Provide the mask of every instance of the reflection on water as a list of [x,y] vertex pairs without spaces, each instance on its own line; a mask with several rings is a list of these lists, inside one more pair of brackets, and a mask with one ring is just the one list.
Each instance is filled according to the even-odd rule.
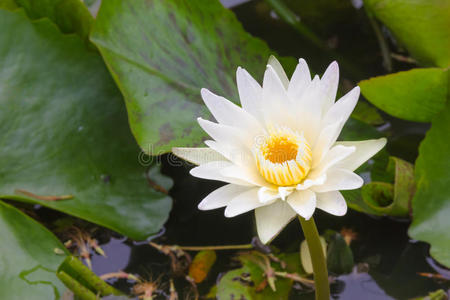
[[[360,299],[381,300],[385,300],[396,299],[387,295],[384,291],[371,276],[367,273],[358,273],[355,266],[354,270],[351,274],[339,276],[337,280],[337,284],[342,283],[343,287],[341,291],[337,294],[333,295],[333,299]],[[362,298],[358,298],[359,295]]]

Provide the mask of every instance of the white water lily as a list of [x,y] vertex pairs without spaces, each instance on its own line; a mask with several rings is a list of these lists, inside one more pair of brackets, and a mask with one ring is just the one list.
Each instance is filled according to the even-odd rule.
[[206,89],[201,90],[202,98],[218,123],[198,118],[199,124],[213,140],[204,141],[208,148],[173,148],[173,154],[200,166],[191,169],[191,175],[201,178],[222,181],[228,184],[210,193],[198,206],[201,211],[225,207],[225,217],[232,217],[255,209],[258,235],[263,243],[267,243],[277,235],[297,214],[308,220],[317,208],[339,217],[347,212],[347,205],[339,190],[357,189],[363,185],[363,179],[353,171],[379,151],[387,143],[384,138],[374,140],[337,142],[337,138],[355,106],[359,96],[359,86],[355,88],[335,102],[339,76],[338,63],[332,62],[320,79],[317,75],[311,80],[310,71],[304,59],[300,60],[290,81],[278,61],[271,56],[264,75],[262,88],[243,68],[237,68],[237,84],[242,108]]

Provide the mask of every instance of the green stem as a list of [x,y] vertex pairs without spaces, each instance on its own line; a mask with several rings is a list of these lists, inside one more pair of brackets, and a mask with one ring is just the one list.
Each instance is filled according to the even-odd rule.
[[375,19],[372,12],[365,6],[365,10],[369,21],[371,25],[376,37],[379,44],[379,45],[383,60],[383,67],[389,72],[393,71],[392,70],[392,61],[389,48],[387,43],[382,33],[378,23]]
[[209,246],[177,246],[181,249],[187,251],[193,251],[212,250],[235,250],[250,249],[254,248],[252,244],[244,244],[240,245],[229,245]]
[[315,284],[316,300],[330,300],[330,294],[328,276],[326,260],[323,251],[322,246],[316,226],[312,216],[308,221],[299,216],[300,223],[305,236],[306,241],[308,246],[311,258],[313,270]]

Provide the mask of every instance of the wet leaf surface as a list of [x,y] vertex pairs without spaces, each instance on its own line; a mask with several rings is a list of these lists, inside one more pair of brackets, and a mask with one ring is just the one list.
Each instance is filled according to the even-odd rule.
[[[170,151],[173,146],[198,146],[206,136],[196,121],[197,117],[209,118],[209,114],[200,97],[200,88],[206,88],[233,101],[238,102],[235,74],[238,66],[244,67],[260,82],[268,59],[272,52],[264,42],[251,36],[245,31],[232,13],[226,9],[216,0],[210,1],[205,6],[203,1],[195,0],[171,1],[154,0],[150,1],[139,0],[133,1],[110,0],[102,3],[91,37],[92,41],[98,46],[126,101],[130,124],[134,135],[142,149],[148,153],[158,154]],[[291,58],[285,67],[295,66],[295,60]]]
[[[12,206],[0,201],[0,234],[1,238],[0,249],[0,267],[2,271],[0,275],[0,298],[13,300],[30,299],[42,300],[59,299],[65,289],[63,285],[56,276],[56,270],[61,262],[65,259],[67,253],[64,246],[53,234],[44,227],[17,209]],[[55,254],[55,249],[60,249],[62,255]]]
[[380,109],[398,118],[418,122],[430,122],[435,115],[443,109],[449,95],[448,85],[449,75],[448,70],[436,68],[419,68],[411,70],[368,79],[360,82],[361,92],[369,101]]
[[409,230],[409,234],[412,238],[430,243],[431,247],[430,252],[433,257],[445,266],[450,267],[450,231],[448,230],[450,226],[450,220],[448,216],[450,215],[450,178],[447,171],[450,170],[450,145],[448,141],[450,141],[450,104],[448,103],[445,109],[433,119],[432,125],[419,149],[419,156],[416,162],[415,175],[417,186],[417,191],[412,201],[413,221]]
[[448,28],[450,28],[450,2],[446,0],[417,0],[413,1],[405,0],[365,0],[364,3],[375,16],[389,28],[402,45],[404,45],[415,58],[424,65],[446,67],[450,65],[450,36]]
[[0,61],[0,117],[1,133],[0,162],[2,166],[0,173],[0,197],[47,206],[109,228],[135,239],[144,239],[159,230],[167,218],[171,205],[171,199],[165,194],[150,187],[146,178],[146,169],[138,160],[139,150],[128,128],[125,109],[120,95],[109,75],[98,53],[88,50],[78,36],[61,34],[55,25],[46,20],[31,22],[22,14],[0,10],[0,57],[5,58]]

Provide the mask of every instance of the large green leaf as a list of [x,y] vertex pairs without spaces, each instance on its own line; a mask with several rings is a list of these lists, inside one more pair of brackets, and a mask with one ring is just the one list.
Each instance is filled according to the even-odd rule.
[[[0,10],[0,126],[2,130],[0,134],[0,197],[44,205],[107,227],[135,239],[143,239],[158,231],[167,218],[172,203],[168,196],[151,188],[146,179],[145,168],[138,163],[139,149],[128,129],[125,109],[119,92],[111,79],[98,53],[88,50],[77,35],[62,35],[54,25],[46,19],[31,23],[24,14]],[[71,195],[70,199],[51,201],[53,197],[39,197],[50,195]]]
[[444,108],[449,93],[448,89],[449,71],[438,68],[425,68],[423,69],[416,69],[372,78],[360,82],[361,92],[369,101],[380,109],[394,116],[402,119],[420,122],[430,122],[433,116]]
[[446,67],[450,65],[450,1],[446,0],[364,0],[364,2],[371,12],[389,28],[403,45],[408,49],[410,53],[424,65]]
[[200,88],[205,87],[234,101],[238,99],[235,78],[236,68],[241,65],[260,80],[271,52],[266,44],[245,32],[233,13],[224,8],[217,0],[206,1],[198,0],[135,0],[131,1],[110,0],[103,1],[90,39],[97,45],[126,100],[130,124],[134,135],[143,150],[153,154],[170,151],[173,146],[197,146],[206,135],[196,123],[196,118],[210,116],[200,97]]
[[65,289],[63,285],[56,276],[56,271],[58,267],[64,259],[65,255],[57,255],[54,250],[57,248],[65,252],[65,248],[56,237],[43,226],[13,207],[0,201],[0,234],[1,238],[0,247],[0,299],[16,300],[31,299],[41,299],[46,300],[55,299],[59,299]]
[[431,247],[430,253],[437,260],[448,267],[450,267],[450,199],[450,178],[449,174],[450,166],[450,102],[446,107],[433,121],[432,125],[419,149],[419,156],[416,162],[415,170],[415,174],[417,185],[417,190],[412,202],[413,214],[413,221],[409,230],[409,233],[412,238],[430,243]]
[[[63,33],[76,33],[81,37],[86,40],[88,39],[90,30],[94,20],[89,11],[82,1],[78,0],[7,0],[6,3],[14,3],[19,7],[23,8],[31,19],[48,18],[54,22],[60,29]],[[15,8],[10,4],[9,9]],[[6,0],[0,0],[0,3],[4,1]]]

